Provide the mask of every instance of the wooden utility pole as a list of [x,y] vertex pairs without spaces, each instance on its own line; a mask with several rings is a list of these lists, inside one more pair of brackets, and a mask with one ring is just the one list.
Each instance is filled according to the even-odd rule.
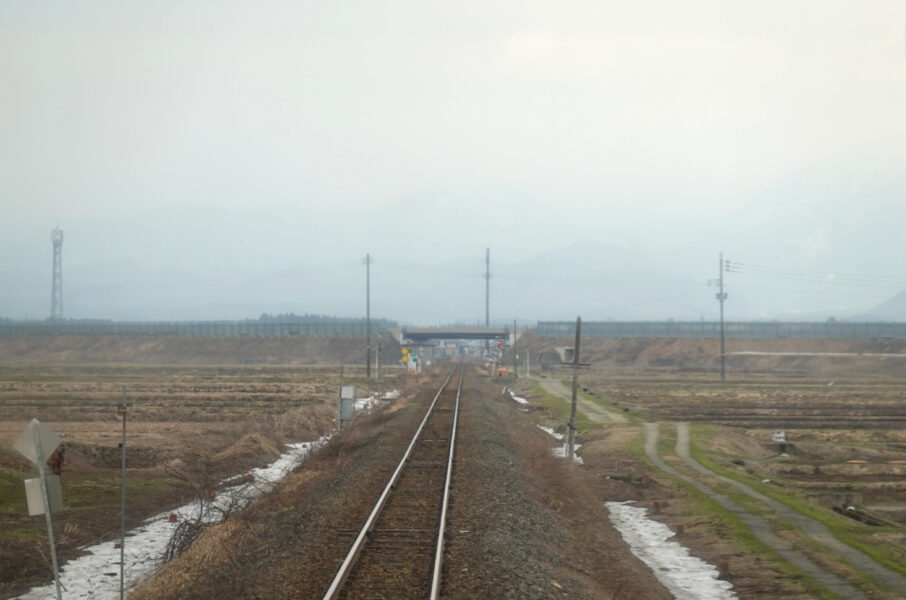
[[344,366],[340,364],[339,379],[338,392],[337,396],[338,400],[337,427],[338,432],[342,430],[343,416],[342,410],[343,408],[343,394],[344,370]]
[[573,372],[572,377],[571,407],[568,425],[568,450],[567,455],[571,463],[574,459],[575,453],[576,416],[577,408],[578,373],[580,365],[581,317],[577,317],[574,353],[574,359],[572,365]]
[[[490,250],[488,247],[486,250],[486,271],[485,275],[486,283],[486,310],[485,327],[489,329],[489,285],[490,277],[489,264]],[[486,339],[486,346],[485,350],[487,355],[489,352],[489,340]]]
[[382,350],[382,343],[378,341],[378,345],[376,353],[376,381],[378,385],[378,396],[380,397],[382,394],[382,386],[381,365],[380,358]]
[[518,354],[516,351],[517,329],[516,326],[517,324],[514,318],[513,327],[513,346],[512,346],[514,365],[514,377],[518,377],[518,369],[519,359]]
[[366,266],[366,378],[370,378],[371,374],[371,334],[370,311],[370,266],[372,262],[371,255],[367,253],[364,261]]

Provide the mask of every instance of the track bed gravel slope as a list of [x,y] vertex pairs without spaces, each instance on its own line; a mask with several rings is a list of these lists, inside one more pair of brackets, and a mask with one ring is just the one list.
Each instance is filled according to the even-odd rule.
[[[482,598],[536,600],[554,598],[669,598],[668,594],[633,556],[607,521],[600,497],[584,479],[588,474],[550,456],[550,440],[497,391],[467,376],[460,434],[443,597],[450,600]],[[208,531],[187,554],[175,560],[134,595],[133,599],[218,597],[319,598],[368,512],[440,381],[435,376],[413,400],[402,399],[385,411],[358,420],[286,480],[277,492],[244,514]]]

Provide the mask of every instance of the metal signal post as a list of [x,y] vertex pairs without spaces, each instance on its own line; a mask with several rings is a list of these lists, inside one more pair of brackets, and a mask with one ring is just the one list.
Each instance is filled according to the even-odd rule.
[[63,230],[56,228],[51,231],[51,236],[53,247],[52,297],[51,304],[51,321],[54,322],[63,318],[63,301],[62,278],[62,256]]
[[121,471],[121,517],[120,521],[121,529],[120,552],[120,599],[123,600],[124,596],[124,576],[125,554],[125,522],[126,500],[126,432],[127,398],[125,389],[124,387],[122,402],[117,407],[117,413],[122,416]]
[[725,367],[725,341],[724,318],[724,305],[727,295],[724,291],[724,261],[722,253],[719,254],[719,289],[717,296],[720,306],[720,353],[721,375],[721,382],[726,382]]
[[370,311],[370,266],[374,260],[367,253],[364,261],[366,268],[366,377],[370,379],[371,373],[371,334]]

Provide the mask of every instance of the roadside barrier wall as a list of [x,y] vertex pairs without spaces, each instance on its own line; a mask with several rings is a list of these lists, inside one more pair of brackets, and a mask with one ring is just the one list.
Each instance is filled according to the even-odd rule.
[[[791,322],[725,321],[725,338],[733,339],[906,339],[906,323],[878,322]],[[720,323],[712,321],[645,321],[623,322],[616,321],[594,322],[582,322],[582,336],[590,338],[720,338]],[[545,338],[573,338],[575,334],[575,321],[542,321],[537,324],[538,336]]]
[[[366,336],[366,324],[364,320],[344,320],[317,322],[271,321],[188,321],[166,322],[83,322],[66,320],[55,322],[0,322],[0,337],[40,336],[45,335],[172,335],[186,337],[221,337],[244,336],[258,337],[275,336]],[[372,321],[372,334],[380,334],[388,329],[385,325]]]

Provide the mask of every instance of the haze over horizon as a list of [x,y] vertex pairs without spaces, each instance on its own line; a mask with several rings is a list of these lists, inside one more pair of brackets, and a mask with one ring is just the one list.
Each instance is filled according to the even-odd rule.
[[727,318],[858,318],[906,288],[901,227],[906,220],[906,16],[901,0],[734,4],[716,1],[619,3],[465,2],[435,7],[412,1],[350,3],[126,2],[99,0],[60,7],[12,0],[0,9],[0,187],[0,317],[44,318],[50,314],[51,228],[63,228],[64,317],[138,320],[243,318],[278,312],[364,315],[364,254],[373,254],[371,315],[417,323],[484,322],[484,248],[491,247],[491,318],[550,319],[714,319],[718,251],[744,267],[728,276]]

